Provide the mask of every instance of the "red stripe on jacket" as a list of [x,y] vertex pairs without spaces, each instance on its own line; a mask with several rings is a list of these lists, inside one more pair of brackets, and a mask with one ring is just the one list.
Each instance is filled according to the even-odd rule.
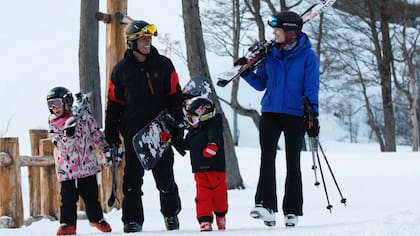
[[176,71],[173,71],[171,74],[171,87],[169,92],[168,95],[172,95],[176,93],[177,91],[177,86],[179,83],[179,79],[177,74]]
[[109,100],[117,103],[124,106],[125,105],[125,101],[122,100],[117,98],[115,94],[115,86],[113,82],[111,81],[113,80],[109,80],[108,86],[109,90],[108,98]]

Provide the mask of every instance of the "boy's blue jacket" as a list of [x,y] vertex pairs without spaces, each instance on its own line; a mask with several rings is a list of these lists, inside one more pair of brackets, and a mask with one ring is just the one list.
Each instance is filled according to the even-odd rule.
[[259,91],[266,90],[261,102],[261,112],[270,112],[281,113],[298,116],[304,116],[302,96],[307,96],[314,107],[316,112],[318,113],[319,67],[318,58],[311,48],[311,44],[306,34],[302,33],[299,37],[294,48],[289,51],[285,50],[281,51],[275,47],[271,49],[258,67],[256,73],[252,72],[243,77],[252,87]]

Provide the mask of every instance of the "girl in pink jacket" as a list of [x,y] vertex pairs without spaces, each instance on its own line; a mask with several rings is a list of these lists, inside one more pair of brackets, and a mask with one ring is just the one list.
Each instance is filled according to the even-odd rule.
[[56,171],[58,180],[61,184],[60,226],[56,235],[65,235],[76,234],[77,204],[80,195],[84,201],[86,208],[86,213],[91,226],[95,227],[103,232],[110,232],[112,227],[104,220],[101,206],[98,200],[98,187],[96,175],[100,170],[97,159],[94,152],[94,144],[100,150],[104,152],[108,150],[108,145],[94,118],[90,113],[88,107],[83,108],[79,107],[78,115],[72,113],[73,96],[69,90],[63,87],[55,87],[48,92],[47,97],[47,102],[50,112],[49,121],[49,136],[52,140],[54,144],[54,155]]

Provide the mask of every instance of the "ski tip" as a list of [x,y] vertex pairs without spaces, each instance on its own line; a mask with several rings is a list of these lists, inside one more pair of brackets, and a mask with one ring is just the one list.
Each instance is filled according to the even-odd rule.
[[220,80],[217,82],[217,86],[221,87],[225,87],[228,83],[229,81],[224,80]]

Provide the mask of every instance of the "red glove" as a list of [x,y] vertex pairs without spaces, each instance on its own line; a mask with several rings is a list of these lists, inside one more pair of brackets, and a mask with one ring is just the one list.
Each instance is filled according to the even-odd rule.
[[203,150],[203,156],[206,158],[211,158],[216,155],[216,154],[218,150],[218,146],[214,143],[209,143]]
[[170,141],[172,137],[172,135],[168,132],[160,132],[160,138],[163,143],[166,143]]

